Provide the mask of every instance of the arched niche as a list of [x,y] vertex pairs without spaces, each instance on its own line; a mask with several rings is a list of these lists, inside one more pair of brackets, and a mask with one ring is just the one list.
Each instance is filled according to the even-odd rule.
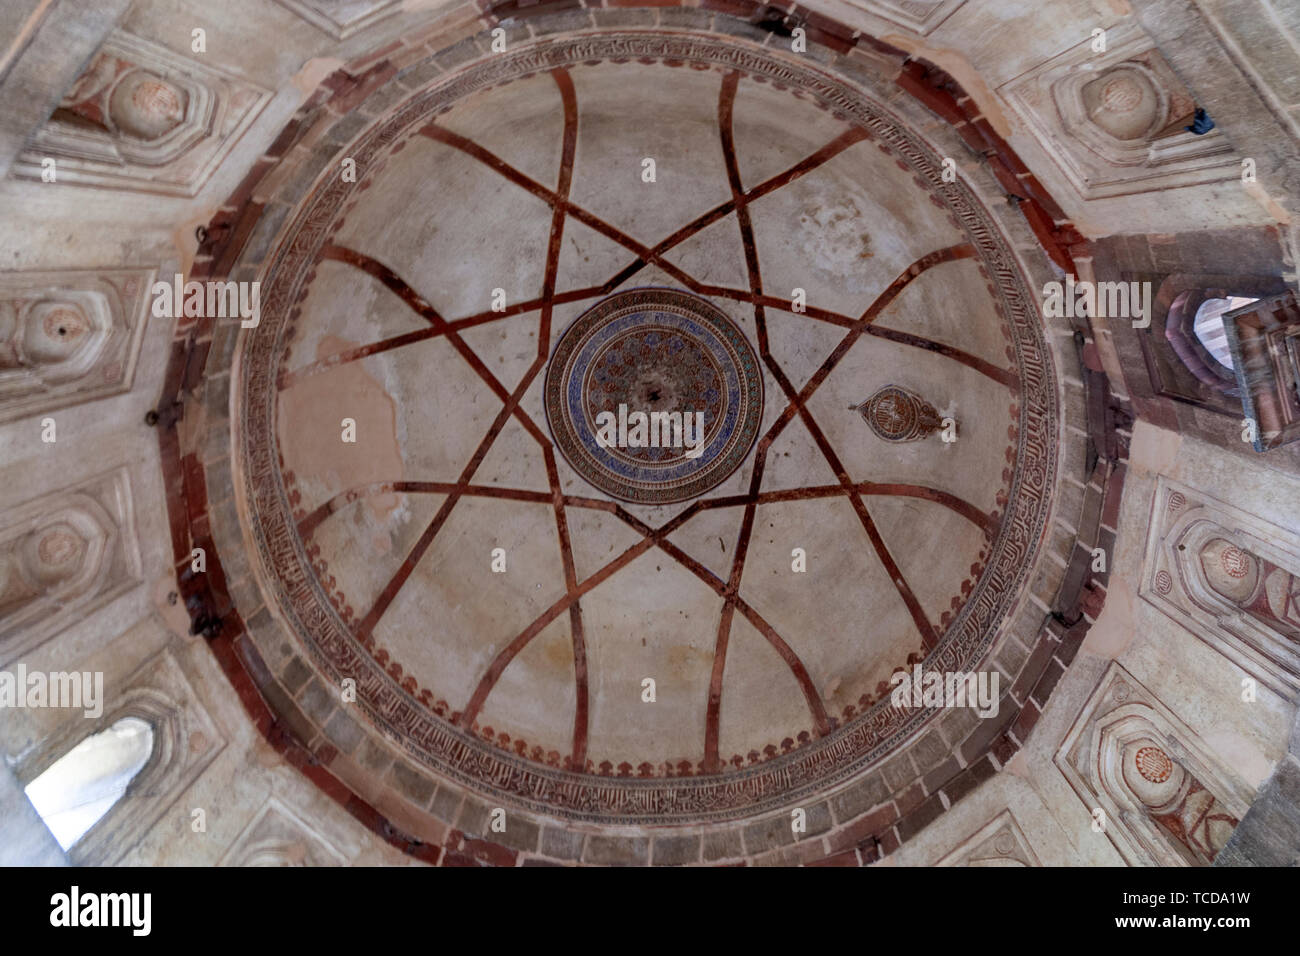
[[14,771],[20,783],[27,786],[86,738],[131,718],[146,723],[152,733],[152,748],[146,762],[139,768],[121,798],[68,850],[68,859],[75,865],[111,865],[121,860],[176,801],[225,743],[171,655],[163,651],[117,688],[111,675],[105,682],[105,699],[111,703],[96,720],[86,719],[80,710],[74,712],[19,760]]
[[65,852],[75,846],[122,798],[134,779],[149,761],[154,747],[153,725],[139,717],[127,716],[86,736],[26,786],[25,793]]
[[1135,330],[1153,394],[1234,418],[1243,416],[1242,404],[1234,372],[1217,360],[1196,335],[1195,324],[1198,312],[1207,301],[1219,298],[1259,299],[1286,290],[1282,278],[1268,276],[1196,273],[1189,272],[1167,275],[1153,291],[1150,328]]
[[1208,866],[1212,863],[1249,807],[1238,804],[1216,778],[1216,773],[1191,754],[1154,712],[1138,703],[1119,708],[1100,721],[1096,759],[1101,783],[1112,800],[1128,833],[1138,840],[1160,865]]
[[[1300,624],[1296,608],[1300,555],[1286,549],[1293,535],[1163,478],[1154,499],[1141,594],[1148,600],[1227,657],[1251,677],[1289,700],[1300,698]],[[1224,565],[1225,561],[1241,577],[1233,578]]]

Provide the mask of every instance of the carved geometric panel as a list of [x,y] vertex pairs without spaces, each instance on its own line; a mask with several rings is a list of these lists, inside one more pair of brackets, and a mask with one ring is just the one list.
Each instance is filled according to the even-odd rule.
[[340,866],[346,863],[344,856],[295,815],[279,800],[273,797],[260,810],[223,857],[219,864],[224,867],[265,866]]
[[41,643],[129,589],[140,580],[141,562],[134,524],[129,474],[124,467],[63,490],[54,492],[6,510],[0,522],[0,662],[10,660]]
[[131,387],[148,314],[145,302],[155,273],[148,269],[49,272],[0,272],[0,421],[7,421],[128,391]]
[[195,195],[271,98],[269,92],[208,65],[199,58],[179,55],[162,46],[119,31],[109,36],[44,126],[32,138],[13,166],[13,176],[41,179],[46,157],[55,160],[55,183],[90,184],[179,196]]
[[402,0],[276,0],[282,5],[338,39],[343,39],[398,11]]
[[1236,178],[1241,168],[1229,142],[1217,128],[1201,136],[1186,131],[1196,105],[1191,93],[1163,59],[1149,36],[1137,26],[1124,23],[1106,29],[1106,50],[1094,51],[1092,37],[1000,86],[997,92],[1020,114],[1045,150],[1084,199],[1118,196]]
[[848,0],[849,4],[885,19],[908,28],[922,35],[929,34],[948,18],[966,0]]
[[1300,697],[1300,530],[1279,527],[1162,476],[1155,489],[1139,595],[1230,659],[1263,684],[1292,701]]
[[1055,762],[1104,833],[1129,865],[1202,866],[1211,865],[1251,805],[1252,792],[1202,747],[1197,735],[1116,662],[1112,663],[1056,754]]
[[1010,810],[1006,808],[973,834],[964,840],[935,865],[940,866],[991,867],[1037,867],[1042,865],[1030,846],[1021,827]]

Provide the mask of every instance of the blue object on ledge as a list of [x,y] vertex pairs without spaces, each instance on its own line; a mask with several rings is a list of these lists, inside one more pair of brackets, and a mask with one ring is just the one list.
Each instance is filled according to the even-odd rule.
[[1203,108],[1197,108],[1194,115],[1193,123],[1184,128],[1196,135],[1204,135],[1214,128],[1215,124]]

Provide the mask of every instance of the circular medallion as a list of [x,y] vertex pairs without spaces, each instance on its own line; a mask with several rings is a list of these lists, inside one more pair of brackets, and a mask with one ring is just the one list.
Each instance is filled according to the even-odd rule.
[[579,317],[561,337],[547,369],[544,406],[555,443],[574,470],[593,486],[620,500],[662,505],[693,498],[717,486],[737,469],[755,442],[762,417],[762,382],[756,355],[742,331],[723,312],[702,298],[673,289],[647,288],[624,291],[605,299]]
[[38,550],[41,560],[46,565],[56,567],[67,563],[79,552],[79,540],[76,536],[65,531],[54,531],[42,538],[39,543]]
[[1173,769],[1173,762],[1164,751],[1156,747],[1146,746],[1138,750],[1135,759],[1137,769],[1143,778],[1153,783],[1162,783],[1169,779]]
[[1106,108],[1117,113],[1123,113],[1130,112],[1138,107],[1142,100],[1142,89],[1130,76],[1120,76],[1107,82],[1102,91],[1101,98]]
[[889,385],[879,390],[857,409],[876,435],[884,440],[894,442],[914,441],[928,436],[941,427],[943,423],[933,406],[914,393],[897,386]]
[[1235,579],[1244,578],[1250,569],[1250,558],[1245,552],[1234,546],[1229,546],[1222,551],[1221,558],[1221,563],[1224,570],[1229,576]]

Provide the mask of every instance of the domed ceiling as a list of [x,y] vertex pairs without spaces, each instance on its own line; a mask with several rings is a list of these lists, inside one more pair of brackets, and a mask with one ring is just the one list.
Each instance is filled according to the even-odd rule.
[[[1287,46],[1190,4],[1033,4],[893,0],[271,0],[179,19],[171,0],[20,1],[0,78],[0,181],[8,229],[0,241],[0,422],[5,494],[0,524],[0,665],[0,700],[21,709],[0,724],[0,794],[24,812],[0,815],[0,862],[492,866],[1230,865],[1290,862],[1300,841],[1278,837],[1300,757],[1299,592],[1300,425],[1286,423],[1299,223],[1287,187],[1298,144],[1276,111]],[[96,788],[97,748],[127,725],[152,728],[149,761],[116,761],[129,786],[72,835],[41,791]],[[176,831],[202,806],[208,834]],[[80,703],[65,677],[88,675]]]
[[902,669],[977,670],[1022,596],[1051,503],[1060,412],[1051,360],[1022,268],[994,214],[963,180],[949,176],[931,140],[872,95],[809,62],[720,36],[610,31],[552,38],[477,60],[409,93],[338,152],[356,163],[355,182],[333,163],[291,213],[262,269],[262,322],[241,337],[234,363],[235,494],[265,604],[327,687],[353,679],[365,726],[436,776],[495,803],[591,823],[688,824],[741,818],[835,788],[900,748],[936,715],[929,709],[890,706],[890,677]]

